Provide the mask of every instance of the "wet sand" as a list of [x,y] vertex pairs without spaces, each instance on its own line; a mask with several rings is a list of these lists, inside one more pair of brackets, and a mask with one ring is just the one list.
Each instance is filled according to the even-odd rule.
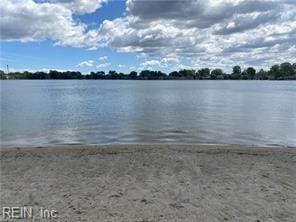
[[[231,145],[166,145],[153,144],[149,145],[125,145],[77,146],[39,148],[1,149],[1,207],[28,206],[38,210],[40,207],[58,211],[58,217],[55,221],[192,221],[207,221],[212,222],[219,221],[282,221],[296,222],[296,149],[247,147]],[[1,220],[3,218],[1,209]]]

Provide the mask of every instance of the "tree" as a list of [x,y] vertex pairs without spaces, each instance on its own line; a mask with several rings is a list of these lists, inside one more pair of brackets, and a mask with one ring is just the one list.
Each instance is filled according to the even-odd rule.
[[177,79],[181,76],[180,75],[178,71],[174,71],[170,73],[169,72],[169,77],[173,79]]
[[[54,70],[50,70],[49,73],[43,72],[31,72],[27,71],[21,72],[9,72],[9,79],[129,79],[154,80],[177,79],[218,79],[239,79],[237,80],[244,79],[269,80],[296,80],[296,63],[285,62],[279,65],[273,65],[268,72],[262,69],[257,73],[253,67],[248,67],[243,73],[240,66],[234,66],[231,74],[224,73],[222,69],[214,69],[211,73],[209,68],[198,69],[198,71],[189,69],[185,69],[171,72],[168,77],[168,75],[160,71],[142,70],[138,76],[137,72],[133,71],[128,74],[122,73],[118,73],[115,71],[110,70],[106,76],[104,71],[91,72],[91,74],[83,75],[79,72],[72,71],[68,71],[62,72]],[[2,71],[0,69],[0,79],[6,79],[7,75]]]
[[233,74],[241,74],[241,67],[239,66],[234,66],[233,69]]
[[233,73],[232,71],[231,78],[234,79],[239,79],[237,80],[242,79],[241,67],[239,66],[234,66],[233,69]]
[[54,70],[50,70],[49,73],[49,78],[52,79],[58,79],[59,73],[58,71]]
[[70,74],[70,78],[73,79],[82,79],[82,75],[81,72],[76,71],[78,72],[71,71]]
[[284,63],[283,62],[280,66],[280,71],[281,75],[284,79],[286,78],[294,75],[294,69],[292,64],[288,62]]
[[154,72],[154,79],[164,79],[168,76],[166,74],[160,71],[156,71],[158,72]]
[[136,79],[137,77],[137,72],[133,71],[131,71],[129,75],[129,78],[132,79]]
[[209,79],[210,77],[210,69],[208,68],[205,68],[198,70],[197,75],[197,79]]
[[249,79],[253,80],[256,74],[256,70],[252,67],[248,67],[250,68],[247,68],[246,73],[248,77],[248,79]]
[[257,73],[255,76],[255,79],[260,80],[268,80],[268,72],[262,69],[258,72]]
[[0,78],[1,80],[6,79],[6,78],[5,74],[3,70],[0,70]]
[[214,69],[213,71],[212,69],[211,75],[211,79],[223,79],[223,73],[222,69]]
[[32,73],[26,72],[26,74],[27,78],[36,79],[48,79],[49,77],[47,73],[43,72],[38,72]]
[[280,66],[278,65],[273,65],[270,69],[269,73],[270,79],[282,79],[282,76],[280,70]]
[[244,80],[248,80],[249,78],[246,70],[244,70],[241,74],[241,79]]
[[193,79],[195,76],[195,72],[194,70],[190,70],[184,69],[179,71],[180,77],[182,77],[184,79]]
[[148,70],[144,70],[142,71],[141,71],[139,75],[140,75],[141,79],[148,80],[154,79],[153,78],[153,76],[152,71]]
[[107,75],[107,79],[117,79],[118,75],[116,71],[110,70]]
[[294,64],[291,66],[293,66],[294,74],[295,76],[296,74],[296,63],[292,63]]

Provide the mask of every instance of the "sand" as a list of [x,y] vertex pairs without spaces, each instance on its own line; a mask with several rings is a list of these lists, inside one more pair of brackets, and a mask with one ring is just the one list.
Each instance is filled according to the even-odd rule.
[[22,149],[1,149],[1,207],[24,206],[30,206],[37,210],[41,207],[58,211],[58,218],[50,221],[136,221],[140,222],[165,221],[207,221],[212,222],[219,221],[263,221],[296,222],[296,149],[274,148],[266,148],[214,145],[210,146],[202,145],[152,145],[72,146],[62,147]]

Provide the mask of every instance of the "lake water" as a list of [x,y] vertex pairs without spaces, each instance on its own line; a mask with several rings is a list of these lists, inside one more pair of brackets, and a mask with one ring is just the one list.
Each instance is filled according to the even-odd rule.
[[62,144],[103,144],[134,143],[207,143],[232,144],[296,146],[296,81],[134,81],[117,81],[57,80],[51,81],[27,80],[23,81],[1,81],[1,147],[44,146]]

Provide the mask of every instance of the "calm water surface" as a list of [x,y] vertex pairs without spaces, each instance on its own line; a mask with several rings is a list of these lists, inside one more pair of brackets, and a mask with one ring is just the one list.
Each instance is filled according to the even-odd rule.
[[60,80],[50,81],[28,80],[24,81],[1,81],[1,147],[30,146],[40,146],[62,144],[152,143],[215,143],[268,145],[274,144],[296,147],[296,81],[162,81],[98,81]]

